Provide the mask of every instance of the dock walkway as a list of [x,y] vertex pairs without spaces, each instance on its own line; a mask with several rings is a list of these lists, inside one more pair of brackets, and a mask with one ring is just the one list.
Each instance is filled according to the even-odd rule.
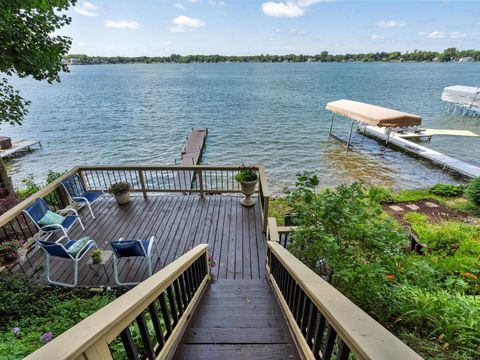
[[[389,143],[393,144],[411,153],[415,154],[432,162],[440,166],[444,169],[452,170],[464,176],[471,178],[480,176],[480,167],[475,166],[446,155],[439,152],[403,138],[395,133],[391,133],[389,139],[388,138]],[[376,139],[386,141],[387,137],[384,128],[380,128],[371,126],[367,126],[363,127],[360,127],[359,131],[365,135]]]
[[[208,134],[208,129],[193,129],[191,134],[187,137],[187,141],[182,150],[181,155],[181,160],[180,165],[196,165],[200,162],[205,144],[205,141]],[[180,189],[190,189],[195,178],[194,179],[195,174],[191,171],[187,171],[183,172],[179,172],[175,180],[175,186]]]
[[10,149],[0,150],[0,156],[1,158],[5,158],[12,157],[18,155],[23,152],[31,152],[33,146],[37,145],[41,147],[42,146],[39,140],[25,141],[27,140],[21,140],[19,141],[12,141],[12,146]]

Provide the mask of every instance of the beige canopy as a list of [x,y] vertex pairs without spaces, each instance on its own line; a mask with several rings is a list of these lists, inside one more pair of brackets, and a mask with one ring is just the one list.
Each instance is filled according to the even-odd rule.
[[421,124],[422,118],[418,116],[403,112],[378,106],[360,102],[343,99],[336,101],[330,102],[326,105],[326,109],[343,116],[369,125],[381,127],[398,127],[402,128],[419,125]]

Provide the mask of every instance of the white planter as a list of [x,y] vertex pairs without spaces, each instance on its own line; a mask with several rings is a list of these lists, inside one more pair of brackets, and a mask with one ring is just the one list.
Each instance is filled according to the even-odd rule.
[[120,194],[114,195],[117,202],[120,205],[129,203],[131,199],[130,193],[129,192],[125,192]]
[[253,180],[255,181],[245,182],[240,182],[241,187],[241,191],[245,196],[240,200],[241,204],[247,207],[252,207],[255,203],[255,199],[254,199],[250,196],[255,193],[255,188],[258,181],[259,180]]

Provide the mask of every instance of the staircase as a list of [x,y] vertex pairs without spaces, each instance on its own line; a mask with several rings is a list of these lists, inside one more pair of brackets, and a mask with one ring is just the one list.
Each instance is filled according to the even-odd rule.
[[278,305],[270,286],[266,280],[217,280],[211,284],[207,290],[175,355],[175,359],[298,359],[299,356],[281,310]]

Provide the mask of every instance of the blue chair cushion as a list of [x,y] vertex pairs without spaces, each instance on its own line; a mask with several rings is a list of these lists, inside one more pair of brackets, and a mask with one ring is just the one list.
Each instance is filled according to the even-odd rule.
[[49,253],[49,255],[56,257],[69,258],[70,258],[69,254],[68,253],[65,249],[67,249],[73,245],[76,242],[72,240],[68,242],[62,247],[60,244],[48,242],[49,241],[38,240],[37,242],[43,249]]
[[[104,194],[101,192],[86,192],[86,193],[81,196],[85,198],[86,198],[89,203],[92,203],[101,196]],[[77,198],[73,199],[77,202],[85,202],[85,200],[83,199]]]
[[110,243],[115,253],[119,258],[124,257],[136,257],[140,256],[142,257],[146,256],[150,242],[150,240],[124,240],[120,241],[113,241]]
[[36,199],[34,203],[26,208],[25,210],[34,221],[38,223],[38,222],[46,213],[49,209],[48,205],[46,203],[43,199],[39,198],[40,199]]
[[64,217],[49,210],[48,210],[43,217],[38,220],[38,224],[42,225],[46,225],[61,224],[63,223],[65,219]]
[[87,236],[88,237],[84,237],[76,241],[68,247],[67,252],[73,257],[75,257],[91,239],[91,238]]

